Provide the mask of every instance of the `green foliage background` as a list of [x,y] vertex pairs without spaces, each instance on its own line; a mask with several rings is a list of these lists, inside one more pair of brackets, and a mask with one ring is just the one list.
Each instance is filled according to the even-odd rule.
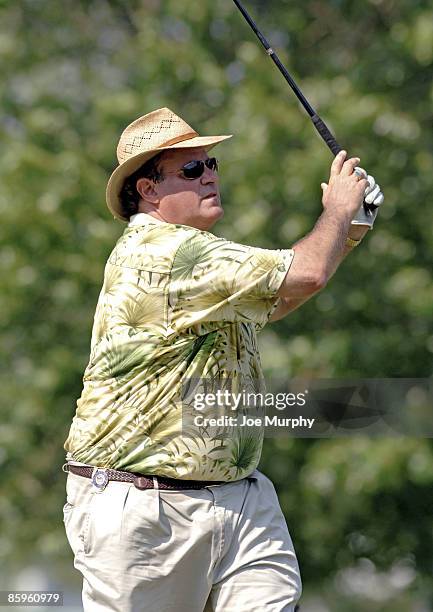
[[[64,485],[62,448],[81,388],[81,379],[88,357],[91,327],[105,261],[123,226],[111,218],[104,204],[105,183],[115,163],[115,148],[120,131],[134,118],[161,106],[169,106],[202,133],[234,133],[234,139],[218,148],[226,215],[215,232],[237,241],[272,248],[286,248],[311,229],[321,209],[320,181],[326,180],[331,158],[281,78],[230,0],[61,0],[4,0],[0,4],[1,132],[0,197],[1,231],[0,387],[0,561],[3,577],[43,557],[47,564],[73,571],[61,520]],[[433,9],[429,0],[306,0],[244,0],[249,10],[312,102],[340,140],[380,182],[387,199],[374,230],[344,264],[325,291],[287,319],[266,328],[261,337],[263,362],[268,376],[361,377],[428,377],[432,376],[433,316],[433,129]],[[373,440],[358,438],[334,440],[267,440],[261,467],[275,482],[302,566],[306,610],[382,611],[433,610],[433,490],[433,447],[430,440],[403,438]]]

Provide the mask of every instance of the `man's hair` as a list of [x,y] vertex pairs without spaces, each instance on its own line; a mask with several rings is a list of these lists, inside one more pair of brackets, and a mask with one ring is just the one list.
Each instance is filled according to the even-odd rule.
[[147,161],[141,166],[135,172],[125,179],[124,183],[119,196],[122,209],[122,214],[125,218],[129,218],[138,212],[138,208],[140,197],[141,197],[136,188],[137,181],[141,178],[147,178],[156,183],[161,182],[164,178],[163,172],[158,168],[158,164],[164,152],[163,151]]

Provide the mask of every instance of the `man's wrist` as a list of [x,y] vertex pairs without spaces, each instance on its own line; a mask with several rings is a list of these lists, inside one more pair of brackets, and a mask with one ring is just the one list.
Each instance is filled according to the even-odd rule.
[[333,227],[338,227],[343,236],[347,235],[351,228],[351,217],[343,212],[341,211],[337,211],[331,208],[327,208],[322,211],[321,217],[319,219],[319,223],[323,223]]

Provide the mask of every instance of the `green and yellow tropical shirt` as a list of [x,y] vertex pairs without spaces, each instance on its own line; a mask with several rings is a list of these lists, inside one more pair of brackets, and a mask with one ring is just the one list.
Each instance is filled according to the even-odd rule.
[[92,334],[90,360],[84,374],[83,389],[65,446],[68,459],[96,466],[183,479],[233,481],[249,475],[259,463],[264,432],[251,434],[243,428],[220,427],[212,436],[190,422],[186,431],[181,412],[192,408],[183,400],[185,387],[192,381],[203,381],[220,389],[228,379],[232,389],[263,388],[263,377],[255,334],[266,324],[278,301],[276,294],[291,264],[294,254],[293,250],[266,250],[237,244],[188,226],[163,223],[143,213],[134,216],[113,250],[106,265],[103,285],[97,305]]

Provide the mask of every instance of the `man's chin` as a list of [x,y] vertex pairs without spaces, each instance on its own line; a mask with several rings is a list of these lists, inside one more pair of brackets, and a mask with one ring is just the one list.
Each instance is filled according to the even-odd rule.
[[215,219],[214,223],[215,222],[222,218],[224,215],[224,210],[220,203],[218,206],[216,206],[212,207],[212,212]]
[[203,219],[202,227],[199,229],[208,230],[216,224],[224,215],[224,211],[221,205],[215,206],[210,207],[206,216],[206,219]]

